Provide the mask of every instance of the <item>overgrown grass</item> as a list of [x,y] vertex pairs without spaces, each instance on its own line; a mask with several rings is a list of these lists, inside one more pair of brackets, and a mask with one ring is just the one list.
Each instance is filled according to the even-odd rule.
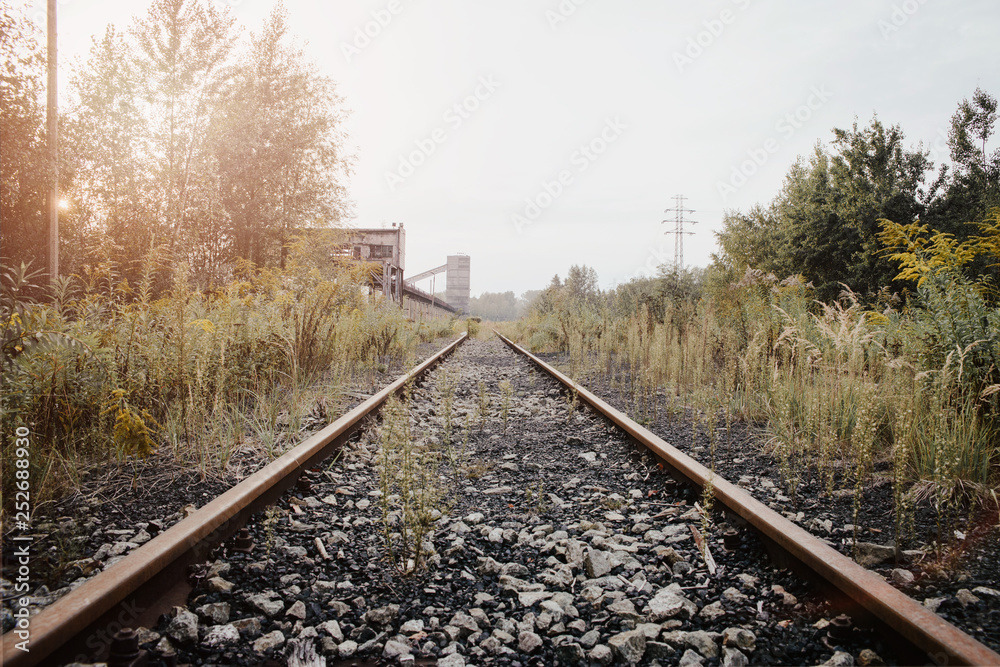
[[[269,457],[277,455],[293,442],[285,433],[299,431],[305,419],[323,419],[329,406],[337,406],[342,390],[352,384],[373,386],[387,367],[414,359],[417,345],[453,331],[454,322],[409,323],[395,305],[370,298],[358,268],[331,266],[310,260],[315,248],[292,247],[285,270],[240,266],[231,282],[209,292],[191,289],[187,265],[167,266],[154,248],[147,256],[138,286],[120,278],[117,266],[101,264],[82,277],[61,280],[45,300],[35,299],[37,277],[24,267],[4,270],[0,309],[0,341],[3,367],[2,424],[0,439],[4,460],[10,456],[17,426],[30,429],[32,498],[40,503],[76,486],[82,468],[108,461],[119,463],[160,450],[207,473],[225,468],[237,451],[256,447]],[[12,500],[13,472],[3,468],[3,508]],[[154,294],[153,285],[166,283],[170,288]]]
[[535,350],[567,352],[571,375],[597,374],[628,398],[635,419],[648,422],[662,409],[669,414],[703,414],[715,455],[715,425],[721,417],[729,428],[737,417],[762,425],[768,434],[768,447],[781,469],[791,496],[808,468],[821,479],[824,493],[851,488],[859,511],[872,482],[892,479],[898,534],[901,538],[912,524],[913,504],[922,499],[932,503],[945,536],[964,508],[991,499],[1000,482],[1000,439],[997,426],[998,371],[993,362],[1000,337],[1000,311],[987,305],[980,292],[957,279],[929,281],[902,311],[885,295],[877,309],[866,306],[847,288],[836,303],[813,302],[810,287],[797,277],[782,281],[749,269],[740,280],[718,284],[699,298],[623,304],[621,289],[579,318],[540,309],[506,330]]

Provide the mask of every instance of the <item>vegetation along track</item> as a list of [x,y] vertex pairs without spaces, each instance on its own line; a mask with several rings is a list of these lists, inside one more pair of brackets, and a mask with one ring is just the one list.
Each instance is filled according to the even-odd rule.
[[[994,664],[999,657],[766,509],[748,504],[737,488],[714,478],[708,488],[735,515],[725,522],[712,522],[697,503],[712,502],[711,494],[671,479],[670,471],[699,485],[709,481],[707,472],[583,390],[529,366],[499,341],[469,340],[420,383],[400,381],[248,481],[269,491],[259,498],[239,486],[34,618],[36,633],[51,629],[47,641],[79,631],[84,621],[98,615],[86,606],[109,580],[149,575],[161,563],[151,557],[173,532],[180,544],[201,544],[199,557],[209,561],[194,572],[193,587],[176,607],[134,638],[155,664],[160,656],[174,652],[179,663],[258,664],[263,660],[307,662],[314,653],[332,663],[437,661],[440,664],[816,664],[829,660],[910,662],[913,656],[868,626],[842,627],[843,595],[831,597],[764,557],[763,541],[802,561],[936,663]],[[359,427],[365,412],[385,402],[380,424],[343,449],[342,455],[320,462],[333,449],[333,431]],[[253,546],[247,553],[228,547],[208,554],[206,535],[224,538],[248,517]],[[279,466],[288,472],[279,484],[261,485]],[[228,508],[200,529],[193,528],[222,506]],[[729,530],[746,521],[760,531]],[[76,636],[78,641],[100,629],[101,622]]]

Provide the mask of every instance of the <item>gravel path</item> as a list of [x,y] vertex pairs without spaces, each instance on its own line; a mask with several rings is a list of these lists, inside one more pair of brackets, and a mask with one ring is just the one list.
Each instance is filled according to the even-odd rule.
[[[267,512],[256,516],[249,527],[257,545],[249,555],[229,551],[207,566],[206,576],[184,608],[177,608],[154,629],[140,631],[144,647],[177,651],[180,664],[297,664],[314,655],[330,664],[546,665],[661,664],[699,665],[790,664],[879,664],[892,661],[890,650],[868,631],[853,630],[833,641],[826,626],[835,614],[820,595],[786,571],[773,569],[753,535],[744,534],[731,551],[720,540],[725,524],[709,524],[695,505],[698,496],[674,483],[621,434],[562,394],[556,383],[536,371],[498,341],[469,340],[412,392],[405,417],[413,445],[409,461],[437,456],[429,474],[396,475],[387,495],[379,469],[388,458],[386,426],[366,433]],[[398,536],[404,526],[413,527],[419,510],[429,526],[422,545],[426,566],[412,569]],[[435,489],[440,493],[407,517],[401,500]],[[704,530],[715,570],[711,573],[693,535]],[[392,559],[386,553],[386,528],[397,535]],[[389,421],[397,433],[403,418]],[[444,446],[450,422],[451,447]]]

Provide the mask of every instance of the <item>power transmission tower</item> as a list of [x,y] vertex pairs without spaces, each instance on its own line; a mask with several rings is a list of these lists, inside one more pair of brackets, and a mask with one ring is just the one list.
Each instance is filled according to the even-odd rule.
[[664,220],[660,223],[674,222],[675,226],[674,230],[665,232],[665,234],[675,234],[675,242],[674,267],[677,272],[684,268],[683,251],[683,236],[686,234],[693,236],[694,232],[683,230],[683,224],[694,224],[699,221],[685,219],[683,214],[696,212],[693,210],[684,208],[685,195],[676,195],[673,197],[676,203],[674,207],[670,209],[666,209],[665,213],[673,212],[675,215],[673,220]]

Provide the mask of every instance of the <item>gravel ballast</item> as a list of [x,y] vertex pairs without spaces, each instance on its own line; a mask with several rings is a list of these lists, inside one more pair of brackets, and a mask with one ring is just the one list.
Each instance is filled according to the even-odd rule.
[[[819,593],[785,570],[774,569],[754,535],[742,531],[736,547],[725,549],[720,536],[728,527],[698,510],[699,494],[674,482],[612,426],[580,407],[557,386],[498,341],[472,339],[413,390],[407,416],[411,437],[418,447],[442,451],[433,483],[444,495],[419,511],[432,520],[423,544],[426,566],[411,570],[398,541],[391,559],[386,550],[386,532],[399,534],[405,523],[396,497],[383,498],[381,439],[377,427],[365,433],[339,456],[306,475],[309,479],[248,525],[256,545],[249,555],[224,550],[186,603],[142,635],[144,648],[175,649],[180,664],[298,664],[314,655],[328,664],[549,665],[663,664],[706,665],[861,663],[893,662],[891,651],[871,631],[854,629],[833,641],[827,626],[837,613]],[[715,573],[695,544],[695,534],[704,534]],[[451,448],[441,447],[450,423]]]

